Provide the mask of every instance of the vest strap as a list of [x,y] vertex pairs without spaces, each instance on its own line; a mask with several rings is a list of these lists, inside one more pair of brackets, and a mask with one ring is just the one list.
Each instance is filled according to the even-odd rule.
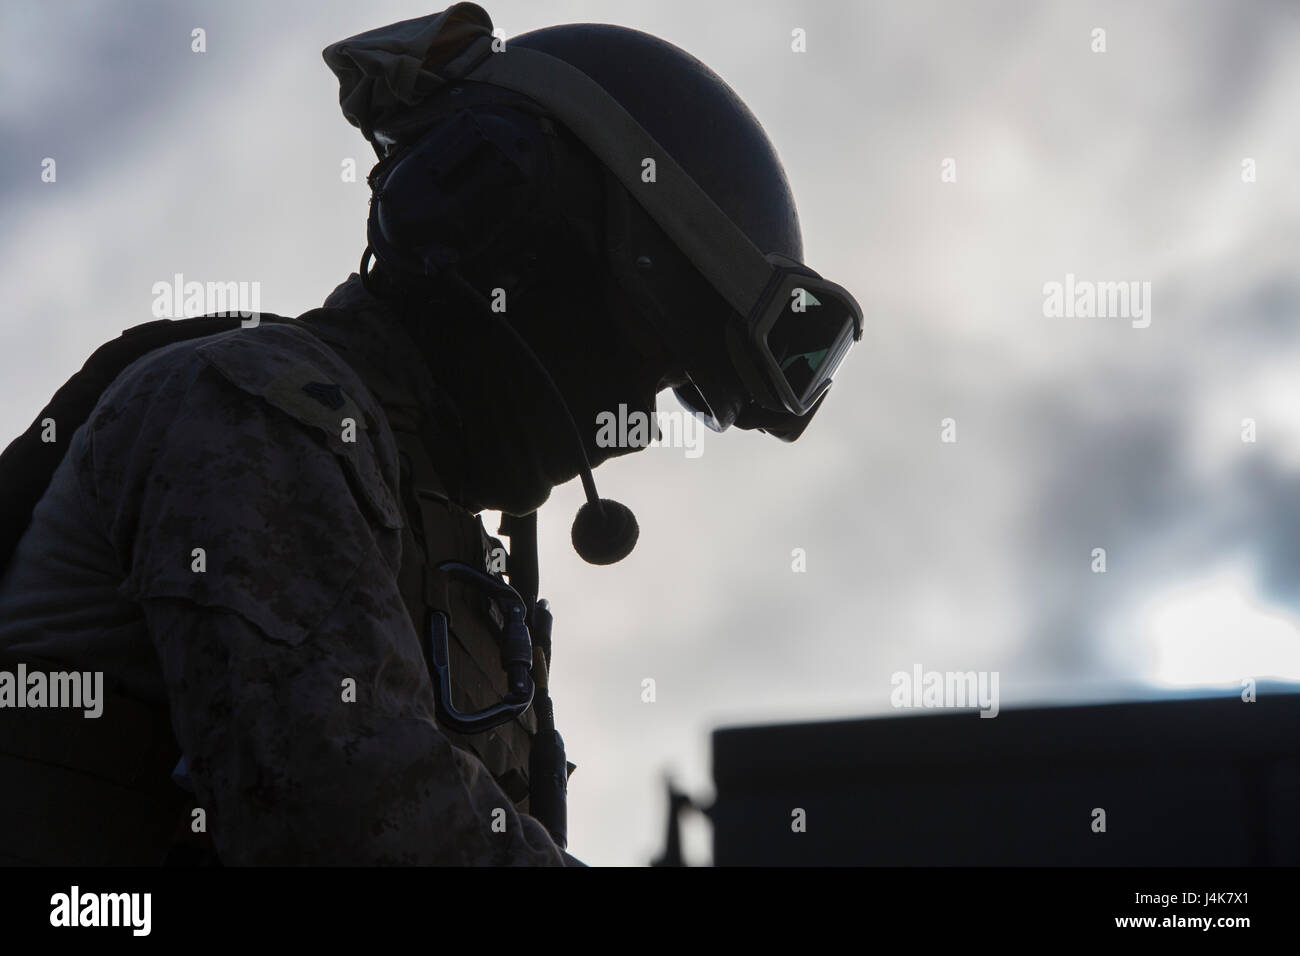
[[[384,406],[402,459],[402,503],[408,519],[403,535],[403,558],[399,578],[403,599],[427,657],[431,609],[445,613],[451,640],[449,649],[458,707],[466,710],[484,706],[483,702],[499,700],[505,693],[505,675],[498,665],[498,649],[484,629],[489,621],[498,629],[505,623],[494,603],[481,591],[438,567],[445,562],[456,561],[486,570],[489,566],[488,542],[480,522],[451,501],[427,449],[419,423],[418,410],[406,405]],[[479,734],[463,735],[441,726],[439,730],[455,744],[481,758],[505,793],[522,809],[527,810],[529,752],[537,725],[535,715],[530,711],[504,725]]]

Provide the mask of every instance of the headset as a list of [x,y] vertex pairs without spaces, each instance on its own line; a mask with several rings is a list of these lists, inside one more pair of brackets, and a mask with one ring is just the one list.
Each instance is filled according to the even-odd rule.
[[[846,353],[863,335],[863,311],[848,291],[792,258],[762,252],[612,95],[579,69],[548,53],[515,46],[505,56],[492,53],[490,36],[473,41],[441,71],[449,86],[373,136],[380,161],[369,176],[372,197],[361,276],[373,293],[368,263],[372,257],[398,286],[416,292],[452,287],[508,333],[537,367],[575,436],[586,498],[573,527],[573,547],[590,563],[609,564],[630,554],[639,532],[627,507],[597,495],[582,436],[549,372],[512,325],[492,309],[474,279],[518,293],[536,277],[538,239],[560,223],[581,230],[582,223],[563,214],[564,175],[582,167],[565,154],[567,133],[602,165],[605,218],[599,234],[587,236],[652,329],[626,327],[634,342],[651,334],[678,357],[687,380],[673,389],[681,402],[716,432],[732,427],[756,428],[790,442],[798,438],[821,404]],[[649,187],[640,179],[644,157],[656,159],[656,181]]]

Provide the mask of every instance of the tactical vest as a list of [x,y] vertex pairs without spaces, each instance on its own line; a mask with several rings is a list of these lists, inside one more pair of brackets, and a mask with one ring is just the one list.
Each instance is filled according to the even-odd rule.
[[[454,703],[460,711],[477,711],[497,704],[507,693],[506,673],[500,665],[496,635],[504,622],[492,601],[472,585],[437,569],[443,563],[455,560],[499,577],[505,550],[501,541],[487,533],[480,518],[449,500],[421,439],[411,408],[384,407],[399,447],[404,521],[399,588],[427,657],[431,612],[441,610],[448,616],[450,666]],[[528,778],[530,743],[538,725],[531,709],[519,717],[480,734],[462,735],[442,726],[441,731],[455,745],[476,755],[520,811],[528,812]]]
[[[3,819],[0,865],[158,865],[175,856],[177,845],[197,845],[189,825],[193,798],[170,778],[180,756],[166,707],[155,707],[122,694],[106,677],[104,707],[116,716],[112,723],[83,719],[77,710],[6,710],[0,741],[0,815]],[[342,356],[381,403],[396,440],[401,463],[402,559],[398,580],[399,590],[427,658],[430,616],[435,609],[447,614],[453,700],[460,711],[477,711],[497,703],[508,692],[495,637],[501,621],[498,611],[485,594],[437,569],[440,564],[455,560],[499,577],[503,544],[487,533],[479,517],[450,500],[422,438],[418,409],[389,383],[349,355]],[[530,743],[538,725],[532,710],[487,732],[466,736],[440,726],[439,730],[455,745],[477,756],[520,812],[528,812]],[[23,658],[28,667],[47,671],[75,669],[75,662],[62,664]],[[534,668],[539,686],[545,687],[545,662],[538,652]],[[20,659],[0,654],[0,667],[13,670]]]

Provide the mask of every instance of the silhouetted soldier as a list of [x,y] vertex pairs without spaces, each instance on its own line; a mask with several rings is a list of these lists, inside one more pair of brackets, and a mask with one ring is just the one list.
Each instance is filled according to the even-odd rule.
[[[252,328],[220,317],[148,324],[105,346],[0,460],[16,543],[0,591],[0,643],[6,667],[103,672],[111,689],[99,720],[38,708],[0,710],[0,854],[19,862],[159,862],[205,830],[222,863],[563,863],[565,761],[546,695],[550,615],[536,597],[535,513],[555,486],[580,474],[589,498],[573,527],[574,547],[591,563],[613,563],[632,550],[638,527],[626,507],[597,497],[589,468],[636,448],[596,442],[596,416],[624,407],[653,416],[656,393],[668,386],[713,428],[757,428],[793,441],[812,418],[845,351],[861,333],[861,314],[849,294],[803,267],[796,210],[778,160],[758,123],[721,79],[681,50],[645,34],[612,26],[568,25],[495,41],[486,12],[463,2],[440,14],[384,27],[328,47],[324,58],[340,79],[342,108],[379,154],[363,266],[318,308],[293,320],[266,315]],[[44,416],[79,425],[65,448],[37,448],[34,437]],[[482,509],[501,509],[511,542],[507,584],[504,546],[478,520]]]

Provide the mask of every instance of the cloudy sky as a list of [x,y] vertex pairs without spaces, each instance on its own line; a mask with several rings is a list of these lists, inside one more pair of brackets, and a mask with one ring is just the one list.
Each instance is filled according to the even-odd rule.
[[[699,457],[663,446],[602,467],[601,489],[637,511],[643,538],[631,558],[607,570],[584,565],[568,546],[568,526],[582,496],[576,482],[558,491],[542,514],[542,582],[557,614],[553,693],[572,760],[571,850],[593,864],[643,864],[660,846],[663,773],[708,796],[708,731],[717,725],[889,713],[890,675],[903,669],[999,671],[1003,706],[1238,686],[1243,677],[1300,679],[1300,324],[1300,123],[1300,8],[1285,2],[1143,3],[519,2],[484,3],[507,36],[559,22],[604,21],[652,32],[697,55],[729,82],[762,121],[783,160],[800,206],[808,263],[856,293],[869,324],[811,430],[794,446],[739,431],[706,436]],[[412,3],[9,1],[0,10],[0,199],[5,227],[0,237],[0,439],[12,439],[100,342],[151,318],[152,284],[173,277],[260,282],[262,309],[292,316],[316,306],[355,266],[364,243],[365,184],[340,181],[345,158],[367,170],[372,153],[338,111],[336,82],[319,57],[324,45],[369,28],[441,9]],[[1122,317],[1047,317],[1044,284],[1078,280],[1150,282],[1149,327]],[[207,53],[190,52],[192,28],[207,30]],[[43,158],[57,160],[57,182],[41,182]],[[1092,572],[1094,548],[1106,549],[1106,573]],[[790,49],[794,29],[806,30],[806,53]],[[942,420],[953,419],[957,441],[941,441]],[[793,549],[806,552],[806,572],[792,571]],[[655,680],[656,701],[642,701],[644,679]]]

